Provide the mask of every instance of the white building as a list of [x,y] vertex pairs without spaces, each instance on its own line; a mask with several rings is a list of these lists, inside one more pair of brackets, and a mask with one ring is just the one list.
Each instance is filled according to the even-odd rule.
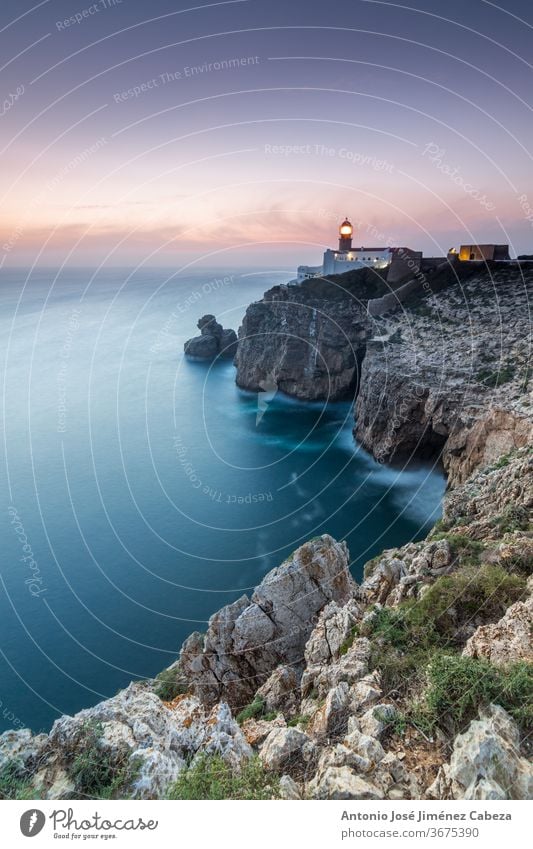
[[364,247],[352,247],[353,226],[349,220],[345,219],[339,227],[339,246],[337,250],[327,249],[324,253],[322,266],[299,266],[297,270],[297,283],[313,277],[339,274],[365,267],[380,269],[388,267],[398,249],[387,247],[370,248]]

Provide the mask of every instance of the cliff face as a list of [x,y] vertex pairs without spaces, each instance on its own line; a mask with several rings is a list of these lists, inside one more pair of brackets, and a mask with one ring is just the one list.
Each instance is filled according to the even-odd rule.
[[[22,729],[0,735],[0,797],[86,798],[91,796],[149,798],[167,797],[174,782],[194,773],[183,797],[195,786],[194,769],[225,768],[239,776],[256,763],[246,798],[258,798],[258,785],[267,797],[333,799],[519,799],[533,796],[533,768],[524,755],[531,754],[533,667],[533,523],[532,405],[529,394],[527,293],[532,281],[510,270],[494,274],[494,288],[488,295],[486,274],[476,275],[369,325],[362,305],[352,293],[313,280],[308,287],[277,287],[248,310],[237,353],[240,385],[260,389],[265,379],[300,397],[322,397],[331,384],[329,373],[303,356],[312,341],[332,368],[334,396],[353,386],[356,352],[366,346],[357,410],[357,438],[383,460],[442,451],[450,482],[442,519],[425,540],[386,551],[366,564],[364,579],[358,587],[350,576],[348,547],[326,535],[307,542],[263,580],[250,599],[243,597],[212,616],[205,636],[195,632],[182,646],[179,660],[154,681],[134,683],[116,696],[72,717],[61,717],[47,736]],[[338,339],[341,321],[350,343]]]
[[223,608],[210,620],[207,635],[193,633],[183,645],[180,656],[180,665],[194,692],[205,703],[212,704],[222,697],[233,707],[241,708],[251,700],[258,689],[281,663],[297,667],[302,661],[305,646],[319,611],[331,600],[344,604],[353,596],[354,585],[349,572],[347,546],[328,537],[323,537],[309,542],[296,551],[290,559],[268,574],[249,600],[246,596]]
[[482,471],[447,495],[443,522],[426,540],[386,551],[366,565],[364,580],[358,587],[349,575],[347,546],[325,535],[305,544],[262,581],[250,600],[244,598],[213,615],[206,635],[193,635],[183,646],[180,659],[157,681],[135,683],[114,697],[72,717],[60,717],[48,735],[33,735],[26,729],[0,735],[0,792],[4,792],[8,775],[26,798],[84,798],[96,795],[141,798],[167,798],[174,782],[199,769],[206,780],[209,762],[242,776],[252,763],[255,771],[246,798],[256,798],[260,786],[267,797],[333,799],[521,799],[533,795],[533,768],[526,758],[532,715],[527,703],[533,682],[533,601],[531,515],[533,495],[533,457],[523,448]]
[[480,271],[461,284],[415,302],[374,322],[374,332],[363,361],[359,394],[357,399],[355,437],[378,458],[384,461],[434,454],[441,451],[451,485],[463,482],[474,469],[513,449],[527,444],[533,435],[530,384],[530,319],[528,307],[533,291],[533,273],[529,268],[522,276],[516,268],[492,272],[492,278]]
[[381,277],[371,270],[358,272],[325,280],[313,279],[299,285],[277,286],[265,293],[263,299],[249,307],[239,332],[239,342],[235,362],[237,369],[236,383],[242,388],[256,391],[277,388],[291,396],[305,400],[326,399],[333,400],[354,395],[358,382],[359,365],[364,353],[369,327],[366,311],[366,304],[369,297],[381,292],[384,285]]
[[248,309],[241,328],[236,359],[238,386],[252,390],[279,389],[297,398],[330,400],[357,395],[355,437],[381,462],[441,455],[451,485],[463,482],[477,468],[504,453],[528,443],[533,436],[530,388],[530,325],[529,306],[533,293],[533,270],[530,265],[481,268],[472,263],[462,263],[457,268],[439,267],[417,286],[397,308],[379,317],[369,315],[368,304],[388,290],[383,279],[370,269],[328,279],[314,279],[295,286],[276,286]]

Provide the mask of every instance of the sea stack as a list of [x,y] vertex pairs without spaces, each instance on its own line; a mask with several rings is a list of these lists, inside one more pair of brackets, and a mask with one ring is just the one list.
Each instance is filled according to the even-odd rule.
[[190,359],[204,361],[212,360],[218,357],[233,359],[237,349],[237,335],[233,329],[224,329],[217,321],[214,315],[206,314],[199,319],[197,325],[201,334],[185,342],[184,347],[184,352]]

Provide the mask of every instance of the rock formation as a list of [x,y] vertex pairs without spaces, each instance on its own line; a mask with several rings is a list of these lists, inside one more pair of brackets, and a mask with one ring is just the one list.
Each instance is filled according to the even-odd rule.
[[367,268],[328,279],[314,278],[297,285],[279,285],[266,292],[262,300],[249,306],[240,329],[236,359],[238,386],[256,391],[276,388],[297,398],[330,400],[357,395],[355,438],[381,462],[441,456],[451,484],[464,482],[474,470],[533,440],[530,396],[529,304],[533,295],[533,266],[506,265],[480,269],[479,264],[461,262],[457,268],[440,268],[429,274],[408,300],[380,317],[369,316],[368,303],[386,288],[383,278]]
[[492,272],[491,279],[485,271],[479,271],[461,284],[403,305],[402,309],[376,320],[374,336],[369,342],[362,366],[360,389],[356,405],[355,438],[381,461],[398,460],[441,454],[450,484],[463,483],[474,470],[531,441],[533,432],[529,391],[530,357],[528,339],[530,330],[528,304],[532,295],[533,271],[506,267]]
[[[154,682],[134,683],[118,695],[71,717],[60,717],[47,736],[24,729],[0,735],[0,795],[70,799],[98,795],[164,799],[173,784],[201,764],[221,763],[239,777],[248,764],[258,764],[272,796],[289,799],[524,799],[532,795],[531,732],[533,565],[532,513],[533,499],[532,409],[527,393],[526,315],[514,271],[495,272],[499,312],[483,301],[481,274],[468,276],[461,290],[451,287],[374,323],[370,340],[363,307],[349,290],[327,281],[309,281],[309,287],[277,287],[248,311],[238,342],[238,381],[252,389],[269,380],[298,397],[336,397],[353,388],[358,359],[365,352],[357,408],[357,437],[381,459],[442,451],[450,483],[442,518],[426,539],[383,552],[366,565],[360,586],[351,579],[347,546],[327,535],[310,540],[264,578],[250,598],[244,596],[211,616],[206,634],[193,633],[183,644],[179,659]],[[222,328],[211,315],[201,320],[200,350],[221,351]],[[474,337],[466,333],[465,296],[478,324]],[[503,367],[499,352],[503,337],[507,364]],[[279,346],[272,343],[272,333],[281,333]]]
[[[533,456],[523,447],[447,494],[444,520],[428,539],[385,552],[366,565],[364,580],[358,587],[350,577],[348,548],[325,535],[302,545],[287,561],[267,575],[250,598],[243,597],[211,617],[206,635],[194,634],[183,644],[180,659],[165,673],[165,684],[176,687],[178,694],[158,695],[157,682],[137,682],[112,698],[75,715],[58,719],[49,734],[32,735],[27,728],[0,735],[0,772],[19,775],[26,792],[48,798],[85,798],[99,779],[111,772],[113,781],[105,791],[132,798],[164,798],[175,780],[204,758],[219,757],[237,774],[254,757],[282,798],[349,799],[526,799],[532,792],[533,770],[527,759],[527,667],[533,656],[531,621],[533,580],[524,578],[533,561],[530,528]],[[502,682],[490,691],[484,685],[469,711],[450,722],[448,712],[456,710],[454,699],[432,716],[433,730],[420,730],[427,690],[442,684],[431,677],[432,654],[419,654],[419,644],[428,634],[441,659],[452,664],[478,664],[483,681],[496,670]],[[518,719],[496,702],[483,700],[485,691],[500,695]],[[432,690],[430,708],[436,698],[448,699],[448,686],[457,686],[453,676],[443,692]],[[464,667],[469,691],[475,685],[475,667]],[[415,628],[411,645],[405,627]],[[522,685],[521,703],[513,694]],[[413,651],[414,666],[405,665]],[[505,682],[518,669],[512,685]]]
[[185,342],[184,347],[184,352],[190,359],[199,360],[212,360],[218,357],[233,359],[237,348],[237,337],[235,331],[231,329],[224,329],[216,320],[215,316],[207,314],[199,319],[197,325],[200,330],[200,335]]
[[515,799],[531,799],[533,795],[533,768],[530,762],[520,755],[520,736],[517,726],[503,709],[496,705],[490,705],[480,713],[480,719],[472,722],[467,730],[456,738],[449,764],[444,764],[435,782],[428,790],[429,798],[478,799],[496,800]]
[[327,280],[312,279],[295,286],[278,285],[266,292],[262,300],[253,304],[248,308],[241,328],[236,359],[238,385],[243,388],[256,391],[267,388],[277,388],[285,393],[304,400],[325,399],[332,400],[354,396],[359,378],[359,368],[369,331],[366,309],[368,293],[384,283],[374,271],[366,269]]
[[183,645],[180,657],[180,665],[194,693],[208,705],[222,698],[238,708],[248,703],[254,694],[280,664],[301,665],[305,645],[319,611],[332,599],[344,604],[352,595],[354,585],[348,569],[348,552],[345,544],[335,542],[328,534],[304,544],[282,565],[268,574],[249,599],[245,596],[218,611],[211,619],[205,636],[194,632]]

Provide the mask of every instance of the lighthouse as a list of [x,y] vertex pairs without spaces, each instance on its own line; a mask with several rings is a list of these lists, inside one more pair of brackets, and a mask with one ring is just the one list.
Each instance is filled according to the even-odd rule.
[[[414,274],[413,269],[419,268],[422,257],[421,252],[416,252],[406,247],[352,247],[354,228],[349,219],[345,218],[338,227],[339,237],[337,249],[327,248],[323,255],[323,264],[319,266],[298,265],[296,283],[300,283],[310,278],[341,274],[363,268],[382,270],[388,268],[395,260],[395,268],[400,269],[404,277],[407,273]],[[406,266],[407,258],[410,264]]]
[[352,249],[353,226],[346,217],[340,225],[339,230],[339,251],[351,251]]

